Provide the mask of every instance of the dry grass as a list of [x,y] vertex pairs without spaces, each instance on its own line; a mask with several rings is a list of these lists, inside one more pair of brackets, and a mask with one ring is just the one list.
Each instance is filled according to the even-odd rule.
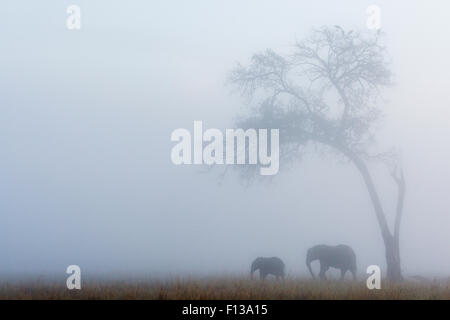
[[262,281],[236,277],[216,278],[187,278],[166,280],[120,281],[114,281],[110,282],[102,281],[82,283],[82,290],[67,290],[64,284],[31,282],[17,283],[0,283],[0,299],[154,299],[249,299],[253,300],[264,299],[450,299],[450,282],[446,281],[423,284],[414,283],[390,284],[382,283],[382,290],[368,290],[363,282],[340,282],[334,281],[322,282],[293,278],[278,282],[269,280],[262,282]]

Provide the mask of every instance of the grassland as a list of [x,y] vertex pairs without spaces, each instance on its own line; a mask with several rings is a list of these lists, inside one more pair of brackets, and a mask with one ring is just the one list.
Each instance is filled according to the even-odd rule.
[[104,281],[91,281],[82,284],[82,290],[69,290],[65,287],[65,283],[46,283],[29,281],[18,283],[12,283],[4,282],[0,283],[0,299],[156,299],[256,299],[391,299],[450,299],[450,281],[437,281],[426,283],[407,282],[399,284],[390,284],[382,282],[382,290],[368,290],[364,282],[343,282],[333,281],[321,282],[303,279],[290,278],[278,282],[269,280],[263,281],[237,277],[212,277],[208,278],[186,278],[163,280]]

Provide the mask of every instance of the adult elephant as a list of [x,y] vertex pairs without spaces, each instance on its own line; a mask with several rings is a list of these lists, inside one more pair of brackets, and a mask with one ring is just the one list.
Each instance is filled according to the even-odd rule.
[[276,257],[258,257],[252,262],[251,267],[251,276],[253,279],[253,275],[256,270],[259,270],[260,279],[265,279],[267,275],[271,274],[275,276],[277,280],[284,277],[285,273],[285,266],[283,262],[280,258]]
[[345,273],[349,270],[352,274],[354,279],[356,279],[356,256],[352,248],[346,245],[328,246],[330,245],[316,245],[307,251],[306,263],[309,270],[314,280],[315,276],[312,270],[311,266],[311,262],[316,260],[320,260],[320,266],[319,279],[326,279],[325,272],[331,267],[333,267],[341,270],[341,280],[344,279]]

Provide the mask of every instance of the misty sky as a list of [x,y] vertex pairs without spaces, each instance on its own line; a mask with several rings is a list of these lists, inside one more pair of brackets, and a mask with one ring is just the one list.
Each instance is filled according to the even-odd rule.
[[[64,274],[68,264],[78,264],[84,274],[119,274],[125,276],[175,274],[248,273],[251,260],[257,256],[278,256],[285,261],[288,273],[297,275],[306,273],[305,256],[307,248],[319,243],[351,245],[356,252],[360,275],[370,263],[385,267],[384,248],[369,196],[357,171],[349,165],[338,163],[334,157],[309,156],[289,170],[282,169],[271,183],[268,177],[247,188],[231,173],[220,185],[216,172],[206,173],[198,166],[174,166],[170,159],[170,134],[176,127],[192,130],[193,120],[203,120],[204,127],[230,128],[245,102],[226,85],[227,76],[238,61],[245,64],[253,54],[269,48],[281,53],[289,53],[293,44],[304,37],[314,27],[339,25],[346,29],[366,30],[366,7],[371,4],[379,5],[395,85],[385,90],[380,106],[386,115],[378,136],[379,151],[396,146],[401,152],[407,186],[404,216],[401,232],[402,267],[406,275],[450,275],[450,199],[448,193],[450,178],[450,104],[448,81],[450,66],[450,4],[445,1],[347,1],[339,7],[335,1],[131,1],[36,1],[4,0],[0,10],[0,210],[0,274],[6,277],[18,274],[54,276]],[[393,221],[396,191],[388,172],[381,166],[371,166],[389,221]],[[82,29],[78,31],[66,30],[66,9],[71,3],[81,6]]]

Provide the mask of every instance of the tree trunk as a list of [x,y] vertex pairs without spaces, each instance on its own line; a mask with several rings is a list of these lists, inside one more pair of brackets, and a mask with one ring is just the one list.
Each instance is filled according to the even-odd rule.
[[391,236],[387,243],[385,239],[386,256],[387,270],[387,278],[392,281],[399,281],[403,280],[401,272],[400,256],[399,247],[396,243],[395,238]]
[[[398,196],[397,201],[396,216],[394,228],[393,247],[394,245],[394,256],[398,261],[398,265],[401,266],[400,251],[400,242],[399,238],[400,230],[400,226],[402,217],[404,200],[406,187],[404,176],[402,171],[398,176],[395,167],[391,175],[397,184],[398,190]],[[402,278],[400,271],[398,277]]]
[[[351,151],[345,148],[338,147],[354,164],[357,168],[362,176],[369,193],[381,231],[385,247],[385,253],[387,268],[387,278],[392,281],[401,281],[403,278],[401,273],[400,256],[398,233],[400,223],[399,206],[397,210],[396,230],[394,235],[391,234],[386,219],[378,194],[376,190],[371,176],[364,161]],[[404,192],[400,191],[403,198]],[[401,199],[401,203],[403,203],[403,199]]]

